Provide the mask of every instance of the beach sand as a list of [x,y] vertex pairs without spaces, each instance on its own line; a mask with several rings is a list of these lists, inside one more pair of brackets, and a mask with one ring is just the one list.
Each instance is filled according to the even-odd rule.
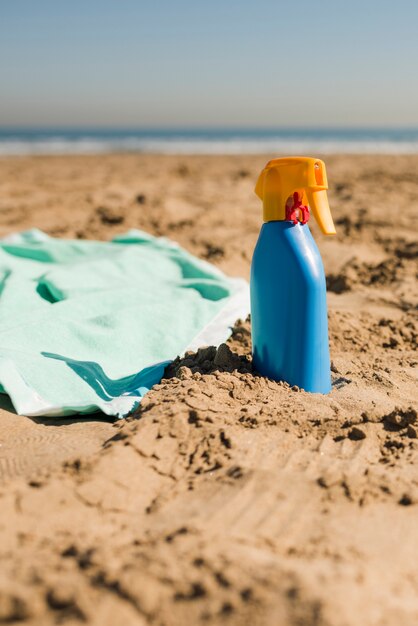
[[[358,626],[417,625],[418,621],[418,423],[416,409],[416,355],[418,156],[326,156],[330,202],[338,234],[328,239],[312,224],[327,272],[333,391],[327,396],[313,395],[262,378],[251,371],[249,321],[238,321],[227,347],[203,350],[171,365],[163,382],[148,394],[134,417],[114,423],[99,416],[81,419],[31,419],[15,415],[5,397],[0,414],[0,623],[122,625]],[[102,156],[0,158],[0,236],[35,226],[57,237],[108,239],[133,227],[169,237],[231,275],[248,277],[252,252],[261,224],[261,206],[252,189],[267,156],[194,156],[110,155]]]

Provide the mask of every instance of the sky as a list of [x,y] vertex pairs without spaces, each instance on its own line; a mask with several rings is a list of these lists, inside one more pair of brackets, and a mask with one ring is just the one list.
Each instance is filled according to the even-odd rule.
[[418,0],[412,0],[288,0],[70,0],[0,0],[0,126],[72,127],[284,127],[418,126]]

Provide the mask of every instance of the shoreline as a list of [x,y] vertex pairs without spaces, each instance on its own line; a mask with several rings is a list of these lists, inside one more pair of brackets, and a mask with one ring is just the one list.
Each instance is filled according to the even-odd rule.
[[125,157],[144,156],[182,158],[194,158],[207,157],[220,158],[224,157],[237,158],[251,158],[264,157],[268,159],[277,157],[288,156],[298,156],[308,154],[315,154],[316,157],[324,160],[335,157],[360,158],[364,157],[383,158],[389,158],[393,157],[400,158],[414,158],[418,156],[418,148],[413,151],[366,151],[348,152],[343,150],[339,151],[302,150],[298,151],[293,150],[289,151],[258,151],[216,152],[210,151],[206,152],[172,151],[164,151],[114,150],[116,151],[109,150],[86,152],[40,152],[30,152],[18,154],[4,154],[0,152],[0,159],[39,158],[79,158],[84,157],[99,158],[104,156]]

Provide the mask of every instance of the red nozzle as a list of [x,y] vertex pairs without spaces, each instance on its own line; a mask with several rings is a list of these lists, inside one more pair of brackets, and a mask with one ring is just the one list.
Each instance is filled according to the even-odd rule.
[[285,217],[286,221],[291,221],[296,225],[299,221],[303,224],[306,224],[309,220],[310,215],[308,206],[302,205],[302,201],[299,197],[298,192],[294,192],[291,206],[289,202],[286,205],[285,213]]

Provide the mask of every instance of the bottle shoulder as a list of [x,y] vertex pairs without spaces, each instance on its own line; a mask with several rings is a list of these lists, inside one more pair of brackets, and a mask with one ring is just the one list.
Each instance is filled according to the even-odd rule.
[[269,222],[264,224],[260,232],[254,252],[252,263],[252,273],[263,272],[275,273],[279,276],[284,272],[291,275],[296,279],[300,276],[309,282],[318,283],[324,283],[325,279],[322,260],[317,246],[307,225],[294,225],[288,222]]
[[290,253],[298,256],[303,255],[307,252],[310,254],[319,255],[319,251],[308,226],[299,224],[295,225],[289,222],[279,221],[275,222],[268,222],[263,225],[260,231],[255,250],[260,253],[264,251],[269,254],[279,254],[283,252]]

